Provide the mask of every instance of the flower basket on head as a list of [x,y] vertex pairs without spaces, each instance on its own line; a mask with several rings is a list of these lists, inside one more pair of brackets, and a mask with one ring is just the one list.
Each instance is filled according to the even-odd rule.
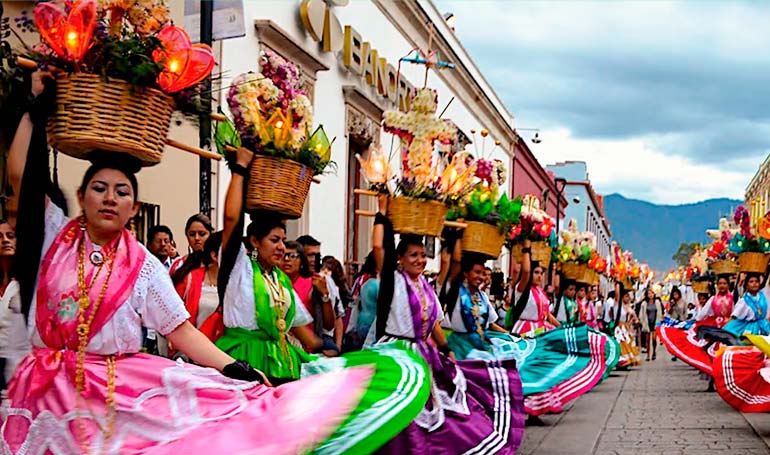
[[224,153],[231,147],[245,147],[255,153],[246,190],[245,209],[250,212],[267,210],[294,219],[300,217],[314,176],[322,173],[330,163],[332,145],[321,126],[311,133],[312,117],[312,106],[309,99],[299,86],[299,70],[291,63],[267,50],[260,57],[261,73],[247,73],[237,76],[232,82],[227,99],[235,123],[225,122],[218,123],[215,137],[220,153]]
[[574,281],[579,281],[583,279],[584,273],[584,269],[583,265],[575,262],[566,262],[562,264],[561,269],[564,276],[566,279]]
[[767,254],[758,252],[744,252],[738,255],[739,271],[745,273],[757,273],[764,274],[767,270],[769,256]]
[[253,211],[264,210],[278,212],[290,219],[295,219],[301,216],[313,177],[313,173],[311,169],[294,161],[262,155],[255,155],[250,170],[245,205],[247,211]]
[[700,294],[707,294],[710,292],[709,287],[709,282],[707,281],[696,281],[692,283],[692,288],[695,293]]
[[724,259],[709,264],[709,270],[715,275],[733,275],[738,273],[739,269],[738,264],[734,261],[730,259]]
[[216,62],[211,48],[202,44],[193,44],[184,30],[171,24],[168,7],[160,0],[138,4],[115,2],[98,6],[96,0],[76,0],[72,2],[39,2],[34,11],[34,26],[31,21],[25,23],[39,33],[44,43],[19,61],[21,65],[29,67],[46,67],[56,74],[56,104],[47,126],[50,144],[63,153],[81,159],[88,159],[94,151],[120,152],[134,156],[146,167],[160,162],[166,144],[211,158],[218,157],[167,139],[172,114],[176,109],[190,114],[210,113],[210,104],[191,101],[200,98],[199,82],[209,76]]
[[[531,260],[539,263],[539,265],[546,268],[550,265],[552,252],[552,248],[544,241],[535,241],[531,243]],[[511,255],[515,258],[516,262],[521,262],[523,258],[522,248],[522,244],[518,243],[511,246]]]
[[98,74],[74,73],[70,75],[61,74],[57,79],[56,90],[56,107],[48,122],[48,136],[50,144],[59,151],[75,158],[87,159],[94,150],[125,152],[139,159],[145,167],[160,163],[167,138],[174,106],[171,96],[152,88],[140,89],[132,87],[129,83],[119,80],[104,81]]
[[502,162],[498,160],[489,160],[481,158],[474,161],[471,166],[476,169],[474,176],[476,183],[471,192],[460,200],[458,206],[451,211],[448,219],[452,220],[463,218],[467,225],[463,233],[462,247],[463,251],[482,254],[491,258],[498,258],[505,242],[504,232],[508,232],[514,223],[518,222],[522,204],[520,198],[509,199],[506,194],[500,194],[500,186],[505,182],[506,170]]
[[410,234],[437,237],[441,234],[448,209],[445,204],[437,201],[411,199],[404,197],[390,197],[388,204],[388,217],[391,221],[396,232],[402,234]]
[[467,226],[463,232],[462,245],[463,251],[478,253],[495,258],[499,256],[505,241],[504,235],[499,230],[496,226],[481,222],[473,221],[466,221]]

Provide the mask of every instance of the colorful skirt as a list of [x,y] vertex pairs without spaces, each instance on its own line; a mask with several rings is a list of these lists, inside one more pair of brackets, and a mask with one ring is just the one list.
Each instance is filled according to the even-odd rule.
[[633,366],[640,365],[642,361],[640,356],[639,349],[636,345],[636,337],[634,336],[635,332],[631,331],[626,323],[620,322],[615,329],[615,338],[620,346],[620,358],[617,366],[621,368],[625,368]]
[[287,341],[285,354],[281,343],[262,330],[251,330],[240,328],[232,328],[228,327],[220,338],[216,342],[217,347],[235,359],[247,362],[254,368],[261,371],[270,379],[287,380],[294,380],[300,377],[302,364],[311,360],[315,357],[305,352],[301,347]]
[[601,337],[605,340],[605,345],[604,349],[605,355],[605,371],[599,383],[603,382],[617,366],[620,360],[621,352],[621,348],[619,343],[616,339],[597,329],[595,329],[589,326],[589,332]]
[[766,354],[755,346],[733,346],[722,349],[715,357],[713,364],[714,385],[719,395],[729,404],[741,412],[749,413],[760,412],[765,413],[770,412],[770,363]]
[[607,360],[605,354],[607,337],[582,325],[577,326],[562,326],[532,340],[525,340],[529,343],[533,341],[537,344],[528,346],[529,355],[523,359],[519,367],[525,394],[525,409],[527,414],[536,416],[548,413],[559,413],[563,411],[566,404],[589,391],[603,379],[607,368]]
[[541,334],[547,331],[554,329],[554,326],[543,320],[528,320],[520,319],[515,322],[511,332],[522,337],[533,337]]
[[723,328],[724,330],[733,334],[739,337],[746,334],[755,335],[770,335],[770,322],[766,319],[761,319],[753,321],[738,319],[731,319]]
[[[453,361],[439,353],[428,343],[412,343],[413,348],[425,355],[432,370],[431,394],[418,416],[397,436],[383,447],[378,453],[385,454],[420,454],[429,453],[433,455],[472,454],[515,454],[523,438],[525,418],[520,378],[514,360],[492,361],[479,360]],[[390,338],[385,338],[379,342],[388,342]]]
[[10,385],[8,401],[0,411],[4,422],[0,453],[53,453],[60,455],[91,453],[120,454],[268,453],[273,454],[349,454],[371,453],[402,430],[418,415],[429,395],[430,375],[425,361],[402,343],[379,346],[350,359],[329,359],[339,367],[326,374],[320,374],[277,387],[229,379],[215,370],[144,354],[115,358],[116,380],[114,396],[114,418],[109,425],[107,402],[106,357],[88,354],[84,363],[86,382],[84,393],[77,394],[74,383],[77,360],[75,352],[37,349],[21,363]]
[[671,354],[689,365],[708,375],[712,375],[712,370],[713,358],[719,346],[712,343],[710,346],[708,341],[698,337],[695,326],[687,329],[674,326],[658,325],[656,329],[658,337],[666,347]]

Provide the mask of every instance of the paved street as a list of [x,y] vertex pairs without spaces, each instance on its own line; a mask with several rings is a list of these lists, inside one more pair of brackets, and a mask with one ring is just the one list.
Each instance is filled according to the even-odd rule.
[[586,454],[646,455],[651,454],[696,454],[700,455],[721,454],[770,454],[770,416],[763,414],[742,414],[730,407],[715,393],[705,392],[707,381],[700,379],[695,370],[678,361],[673,363],[663,347],[656,361],[647,363],[628,372],[616,372],[596,389],[576,400],[568,411],[560,415],[544,416],[545,426],[528,426],[523,444],[519,452],[523,455]]

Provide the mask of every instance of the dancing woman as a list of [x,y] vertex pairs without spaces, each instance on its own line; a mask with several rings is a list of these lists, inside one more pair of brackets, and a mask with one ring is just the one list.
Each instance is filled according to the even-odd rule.
[[768,303],[764,293],[760,291],[761,278],[759,274],[753,273],[748,273],[746,277],[746,290],[742,297],[736,302],[733,308],[731,318],[724,326],[724,330],[738,336],[746,334],[759,335],[770,335],[770,322],[768,322]]
[[423,275],[427,260],[425,248],[421,238],[404,234],[396,247],[392,223],[385,215],[387,211],[387,197],[381,195],[380,208],[373,230],[373,245],[380,275],[380,285],[376,320],[370,333],[369,341],[385,343],[395,340],[405,340],[428,361],[431,369],[431,397],[415,420],[397,437],[383,448],[382,453],[393,454],[430,453],[484,453],[515,454],[523,436],[524,422],[521,406],[521,388],[514,361],[455,361],[441,327],[444,315],[435,292]]
[[[274,389],[267,386],[263,374],[223,353],[188,321],[190,316],[173,287],[167,271],[124,226],[139,208],[135,161],[115,152],[94,157],[94,164],[86,171],[77,194],[82,214],[70,221],[43,191],[50,186],[44,115],[23,115],[9,154],[9,176],[15,195],[23,194],[27,205],[20,214],[19,225],[28,216],[44,219],[39,282],[29,318],[34,325],[33,352],[21,362],[10,384],[7,401],[0,412],[4,423],[0,449],[4,454],[17,452],[69,454],[200,453],[211,451],[235,453],[275,452],[276,448],[288,453],[371,453],[390,435],[369,437],[369,424],[376,431],[389,422],[379,408],[369,412],[373,420],[362,421],[359,406],[371,407],[365,392],[378,367],[349,368]],[[140,353],[143,326],[157,330],[200,367]],[[357,422],[366,426],[361,438],[353,440],[345,431],[348,424]],[[43,92],[42,73],[33,74],[33,97]],[[402,395],[407,407],[422,397],[415,388],[415,396]],[[420,361],[408,361],[409,365],[421,372]],[[26,239],[33,246],[38,239]]]

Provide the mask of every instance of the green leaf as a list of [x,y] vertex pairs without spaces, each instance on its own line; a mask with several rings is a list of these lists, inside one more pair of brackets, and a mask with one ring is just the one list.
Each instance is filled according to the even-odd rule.
[[218,152],[224,156],[227,152],[224,146],[229,145],[236,148],[241,146],[241,138],[233,123],[229,119],[226,121],[216,122],[216,129],[214,137]]

